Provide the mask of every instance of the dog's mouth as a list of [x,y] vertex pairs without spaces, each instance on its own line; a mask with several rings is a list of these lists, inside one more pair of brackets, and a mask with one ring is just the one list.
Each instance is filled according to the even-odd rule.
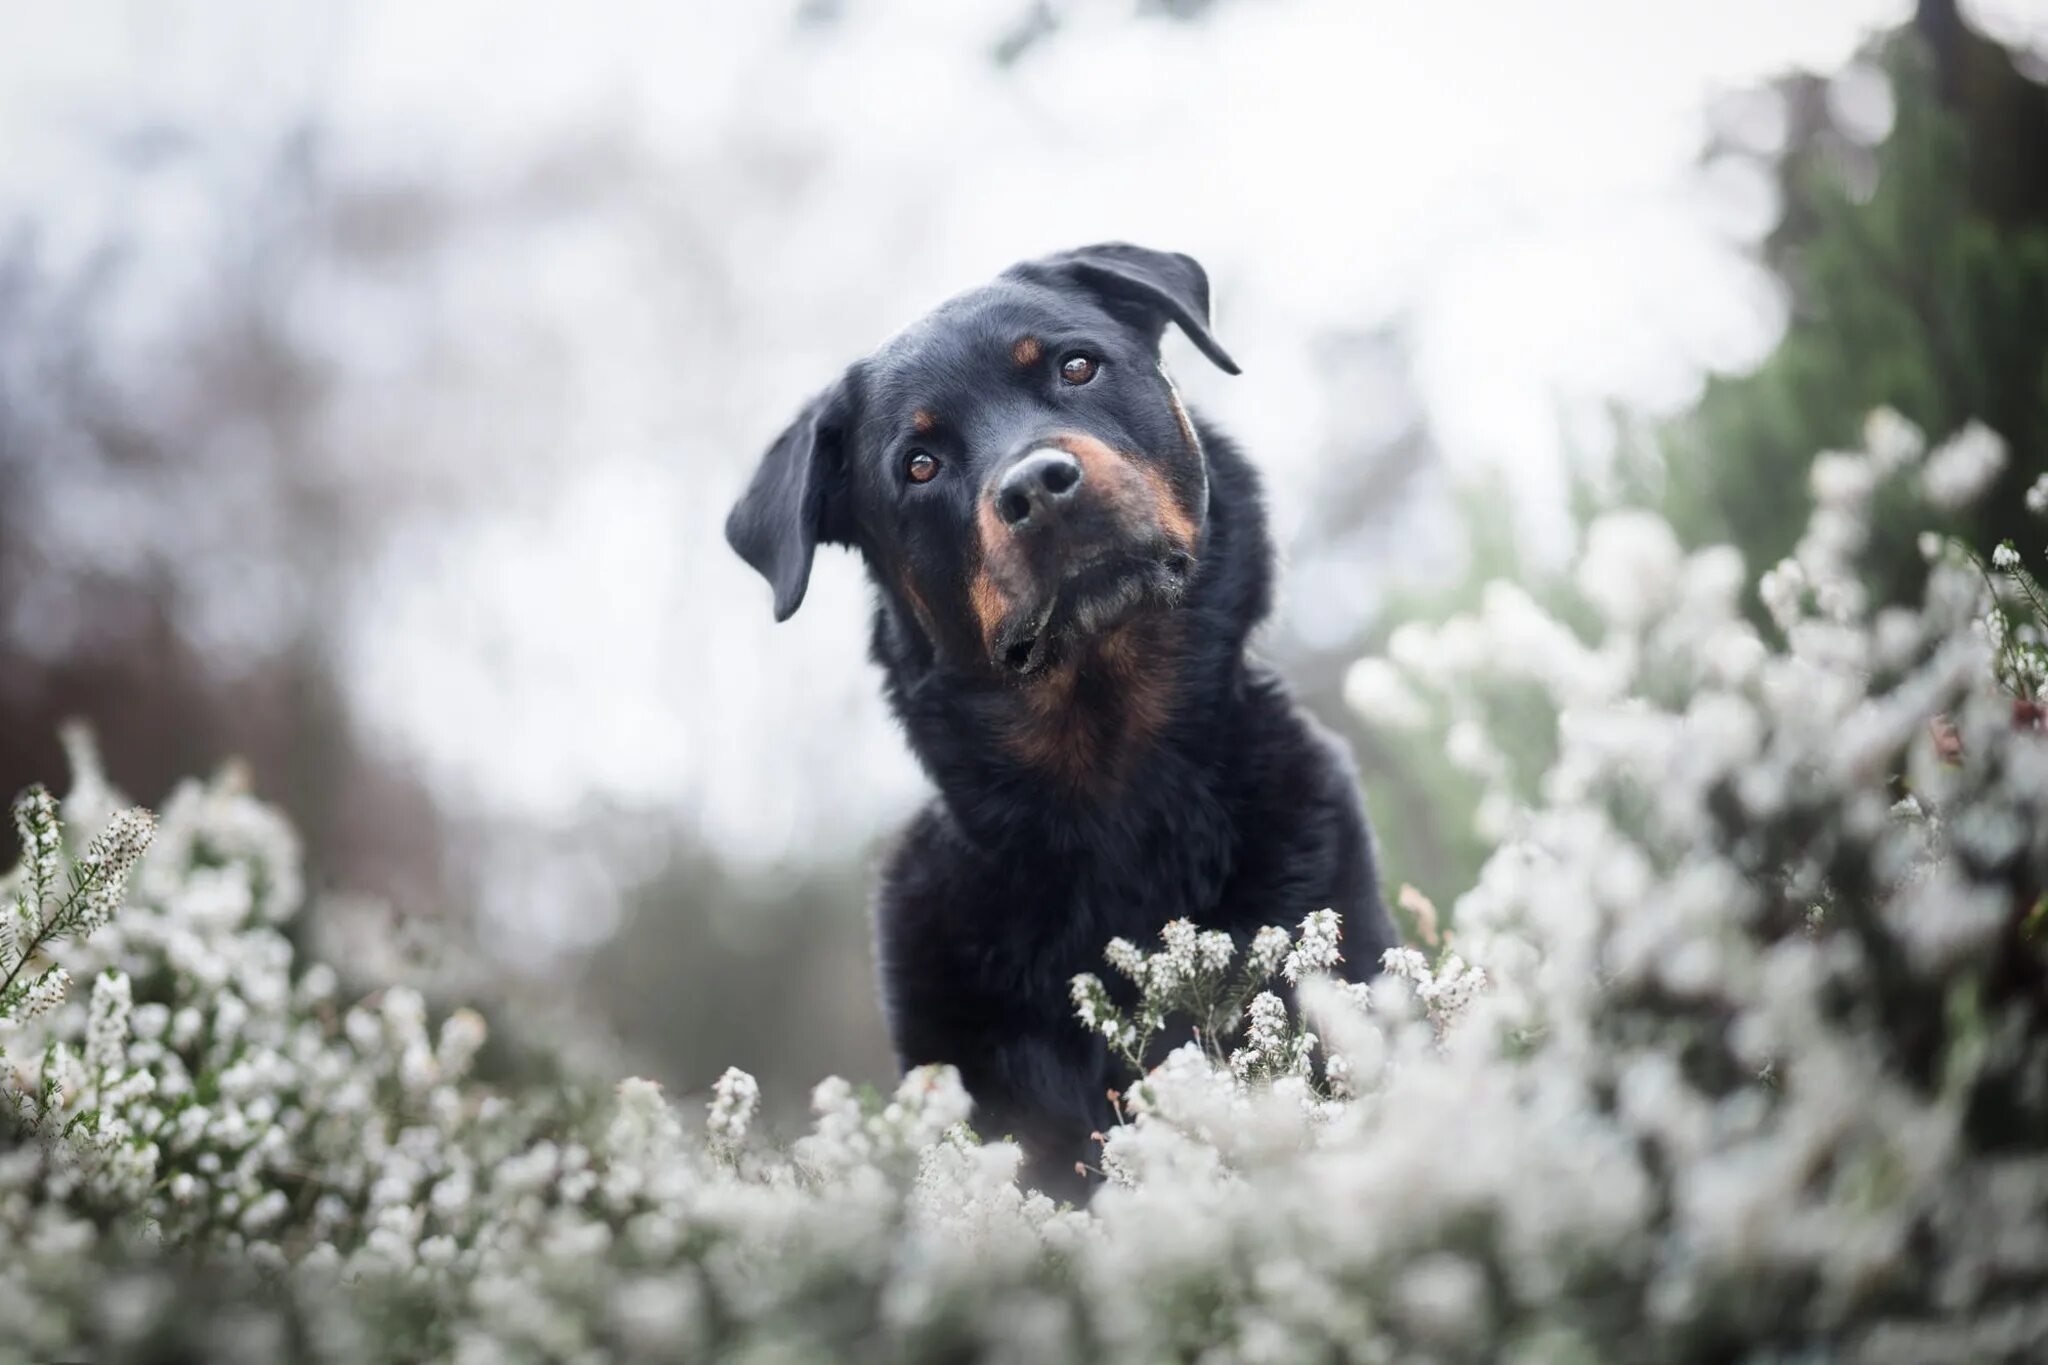
[[1118,553],[1093,557],[1071,567],[1034,607],[1017,612],[994,641],[994,658],[1001,671],[1015,678],[1029,677],[1051,666],[1074,644],[1091,639],[1146,611],[1170,610],[1181,603],[1198,566],[1194,556],[1177,548],[1151,554]]

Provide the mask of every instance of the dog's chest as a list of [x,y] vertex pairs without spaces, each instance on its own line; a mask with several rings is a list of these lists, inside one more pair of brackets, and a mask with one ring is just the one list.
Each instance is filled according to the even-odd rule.
[[1149,947],[1167,922],[1184,917],[1204,927],[1221,927],[1235,861],[1231,825],[1205,801],[1190,800],[1174,819],[1146,829],[1127,829],[1035,855],[1017,852],[984,869],[979,895],[957,903],[977,906],[962,946],[971,945],[971,969],[979,985],[993,995],[1035,997],[1063,1015],[1074,973],[1102,970],[1104,945],[1117,936]]

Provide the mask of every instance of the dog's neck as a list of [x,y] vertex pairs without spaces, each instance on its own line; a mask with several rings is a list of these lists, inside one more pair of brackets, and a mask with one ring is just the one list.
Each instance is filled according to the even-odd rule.
[[1197,420],[1209,467],[1211,498],[1201,564],[1184,601],[1170,610],[1140,616],[1090,642],[1041,676],[1019,683],[962,677],[938,661],[913,614],[883,592],[874,621],[871,652],[884,671],[886,696],[955,821],[975,843],[996,850],[1018,843],[1080,850],[1110,839],[1143,839],[1180,826],[1214,802],[1215,791],[1228,780],[1222,743],[1243,695],[1246,638],[1269,607],[1272,553],[1256,475],[1233,445]]

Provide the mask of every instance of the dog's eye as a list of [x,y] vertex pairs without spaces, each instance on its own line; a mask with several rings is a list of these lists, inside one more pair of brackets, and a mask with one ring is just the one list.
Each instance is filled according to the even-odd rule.
[[1060,376],[1065,383],[1076,386],[1086,384],[1095,377],[1098,369],[1098,362],[1092,357],[1082,353],[1075,353],[1063,358],[1060,367]]
[[916,450],[911,452],[906,461],[905,468],[906,477],[913,483],[927,483],[937,475],[940,469],[939,461],[927,451]]

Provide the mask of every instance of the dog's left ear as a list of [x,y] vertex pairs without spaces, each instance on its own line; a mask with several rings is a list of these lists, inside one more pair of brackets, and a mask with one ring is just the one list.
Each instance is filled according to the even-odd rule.
[[1107,309],[1139,326],[1156,346],[1168,321],[1174,322],[1215,365],[1234,376],[1242,371],[1209,331],[1209,290],[1206,272],[1192,256],[1120,243],[1102,243],[1059,254],[1020,268],[1027,276],[1041,272],[1070,282],[1094,295]]
[[747,488],[726,519],[726,539],[735,551],[766,578],[773,589],[775,620],[784,621],[797,610],[805,594],[817,543],[844,540],[832,507],[843,493],[843,451],[849,419],[848,381],[844,377],[808,403],[763,456]]

